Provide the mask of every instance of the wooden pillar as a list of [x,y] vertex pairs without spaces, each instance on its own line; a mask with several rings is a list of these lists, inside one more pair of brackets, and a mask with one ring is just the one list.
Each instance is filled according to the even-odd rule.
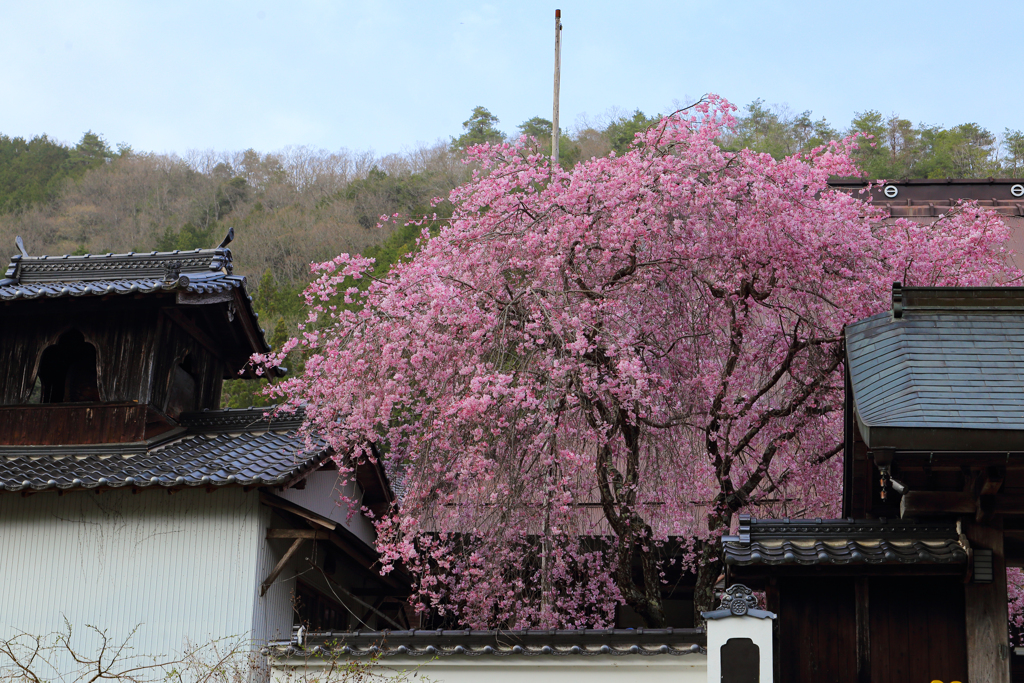
[[871,683],[871,656],[868,577],[862,576],[855,579],[855,611],[857,640],[856,645],[857,669],[857,683]]
[[966,625],[967,639],[968,671],[970,683],[1010,683],[1010,674],[1006,570],[1002,531],[1001,522],[988,526],[964,524],[964,531],[972,547],[993,550],[993,581],[989,583],[976,583],[972,581],[965,586]]

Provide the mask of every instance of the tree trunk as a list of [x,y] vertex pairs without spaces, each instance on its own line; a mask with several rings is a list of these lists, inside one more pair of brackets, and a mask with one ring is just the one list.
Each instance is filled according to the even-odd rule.
[[709,611],[713,609],[715,600],[714,588],[723,568],[721,560],[721,541],[717,539],[711,541],[699,541],[696,548],[697,560],[697,571],[696,584],[694,590],[694,625],[700,627],[705,623],[701,615],[701,611]]
[[698,627],[703,626],[704,622],[701,612],[714,610],[715,606],[714,587],[723,571],[721,534],[715,533],[721,530],[728,531],[733,513],[729,510],[716,509],[714,505],[708,515],[708,527],[713,539],[698,541],[696,548],[697,574],[694,592],[694,625]]

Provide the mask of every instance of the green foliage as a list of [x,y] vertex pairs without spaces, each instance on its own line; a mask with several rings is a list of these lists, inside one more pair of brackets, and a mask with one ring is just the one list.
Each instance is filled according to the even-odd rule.
[[453,144],[456,148],[465,149],[472,145],[485,143],[496,144],[504,141],[504,136],[495,126],[500,120],[483,106],[478,106],[473,109],[471,117],[462,124],[465,132],[458,138],[453,140]]
[[519,125],[517,128],[521,135],[536,138],[539,142],[545,140],[551,140],[552,134],[552,122],[541,117],[535,116]]
[[965,123],[949,129],[927,128],[921,131],[921,138],[926,150],[926,158],[921,161],[920,175],[930,178],[971,178],[984,177],[995,172],[996,168],[991,158],[995,149],[995,138],[990,132],[973,123]]
[[217,237],[220,232],[215,224],[211,224],[204,228],[199,228],[189,221],[178,232],[174,232],[170,227],[166,228],[163,234],[157,243],[156,249],[160,251],[171,251],[176,250],[185,251],[197,249],[207,249],[215,246]]
[[734,133],[723,141],[723,145],[729,150],[750,149],[757,152],[770,154],[774,158],[778,159],[812,149],[837,138],[839,134],[824,118],[813,121],[810,110],[794,116],[784,107],[767,107],[762,100],[758,99],[748,105],[742,114],[737,117],[738,124]]
[[[546,119],[534,116],[517,127],[521,135],[536,139],[538,148],[543,154],[551,154],[552,122]],[[565,133],[561,132],[559,138],[559,162],[560,166],[567,169],[572,167],[579,161],[581,154],[580,147]]]
[[1004,161],[1004,165],[1009,175],[1016,177],[1020,175],[1024,170],[1024,132],[1007,128],[1003,134],[1003,144],[1006,150],[1006,155]]
[[35,137],[28,141],[20,137],[11,138],[0,134],[0,214],[22,210],[33,204],[40,204],[54,199],[59,191],[61,182],[69,175],[64,166],[70,156],[70,151],[67,147],[51,140],[45,135]]
[[[305,308],[302,293],[305,286],[305,282],[293,283],[279,283],[273,272],[268,268],[259,280],[253,302],[254,308],[262,320],[297,322],[305,313]],[[275,325],[275,334],[279,331]]]
[[641,132],[659,120],[658,116],[647,117],[643,112],[638,109],[630,117],[622,116],[614,120],[607,126],[605,133],[613,150],[619,155],[624,154],[632,144],[637,133]]
[[82,138],[76,146],[70,153],[63,166],[71,177],[81,177],[86,171],[103,165],[114,157],[114,153],[102,138],[90,130],[83,134]]

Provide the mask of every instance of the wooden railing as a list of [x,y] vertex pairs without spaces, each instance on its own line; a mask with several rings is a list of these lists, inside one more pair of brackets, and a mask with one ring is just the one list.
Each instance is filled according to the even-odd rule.
[[60,445],[137,442],[144,439],[146,426],[147,406],[136,403],[100,403],[96,404],[57,404],[0,406],[0,445]]

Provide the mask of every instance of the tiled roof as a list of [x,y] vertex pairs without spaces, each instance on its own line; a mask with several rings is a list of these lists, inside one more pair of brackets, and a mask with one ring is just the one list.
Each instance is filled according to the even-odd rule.
[[232,275],[231,249],[218,248],[187,251],[86,255],[42,256],[14,255],[0,283],[0,300],[74,296],[147,293],[162,291],[182,291],[192,293],[208,293],[226,291],[244,286],[245,278]]
[[639,629],[600,630],[512,630],[508,631],[458,630],[425,630],[370,632],[336,632],[309,634],[303,637],[301,643],[294,641],[273,643],[262,652],[273,657],[314,657],[339,654],[350,657],[382,657],[399,656],[432,658],[450,656],[522,656],[669,655],[678,656],[705,652],[706,635],[702,629]]
[[834,520],[756,520],[747,515],[740,515],[739,535],[723,537],[724,561],[729,566],[773,565],[848,565],[967,564],[967,551],[960,542],[954,524],[917,524],[903,521],[842,519]]
[[183,427],[144,443],[79,446],[0,446],[0,488],[9,491],[24,491],[134,487],[204,487],[234,485],[278,485],[321,463],[327,454],[324,443],[317,443],[312,451],[307,451],[297,431],[302,422],[300,417],[269,419],[263,417],[266,408],[208,411],[183,415]]
[[894,288],[894,309],[846,326],[847,356],[856,414],[863,438],[868,446],[936,450],[1024,450],[1024,287],[1000,288]]
[[19,238],[18,246],[22,253],[14,255],[0,282],[0,301],[30,300],[44,298],[77,298],[95,296],[174,293],[178,303],[198,304],[237,301],[247,319],[251,321],[252,337],[248,353],[269,351],[270,347],[258,322],[258,316],[246,291],[246,277],[233,275],[232,254],[226,245],[234,236],[232,229],[221,246],[213,249],[199,249],[184,251],[50,256],[28,256]]

